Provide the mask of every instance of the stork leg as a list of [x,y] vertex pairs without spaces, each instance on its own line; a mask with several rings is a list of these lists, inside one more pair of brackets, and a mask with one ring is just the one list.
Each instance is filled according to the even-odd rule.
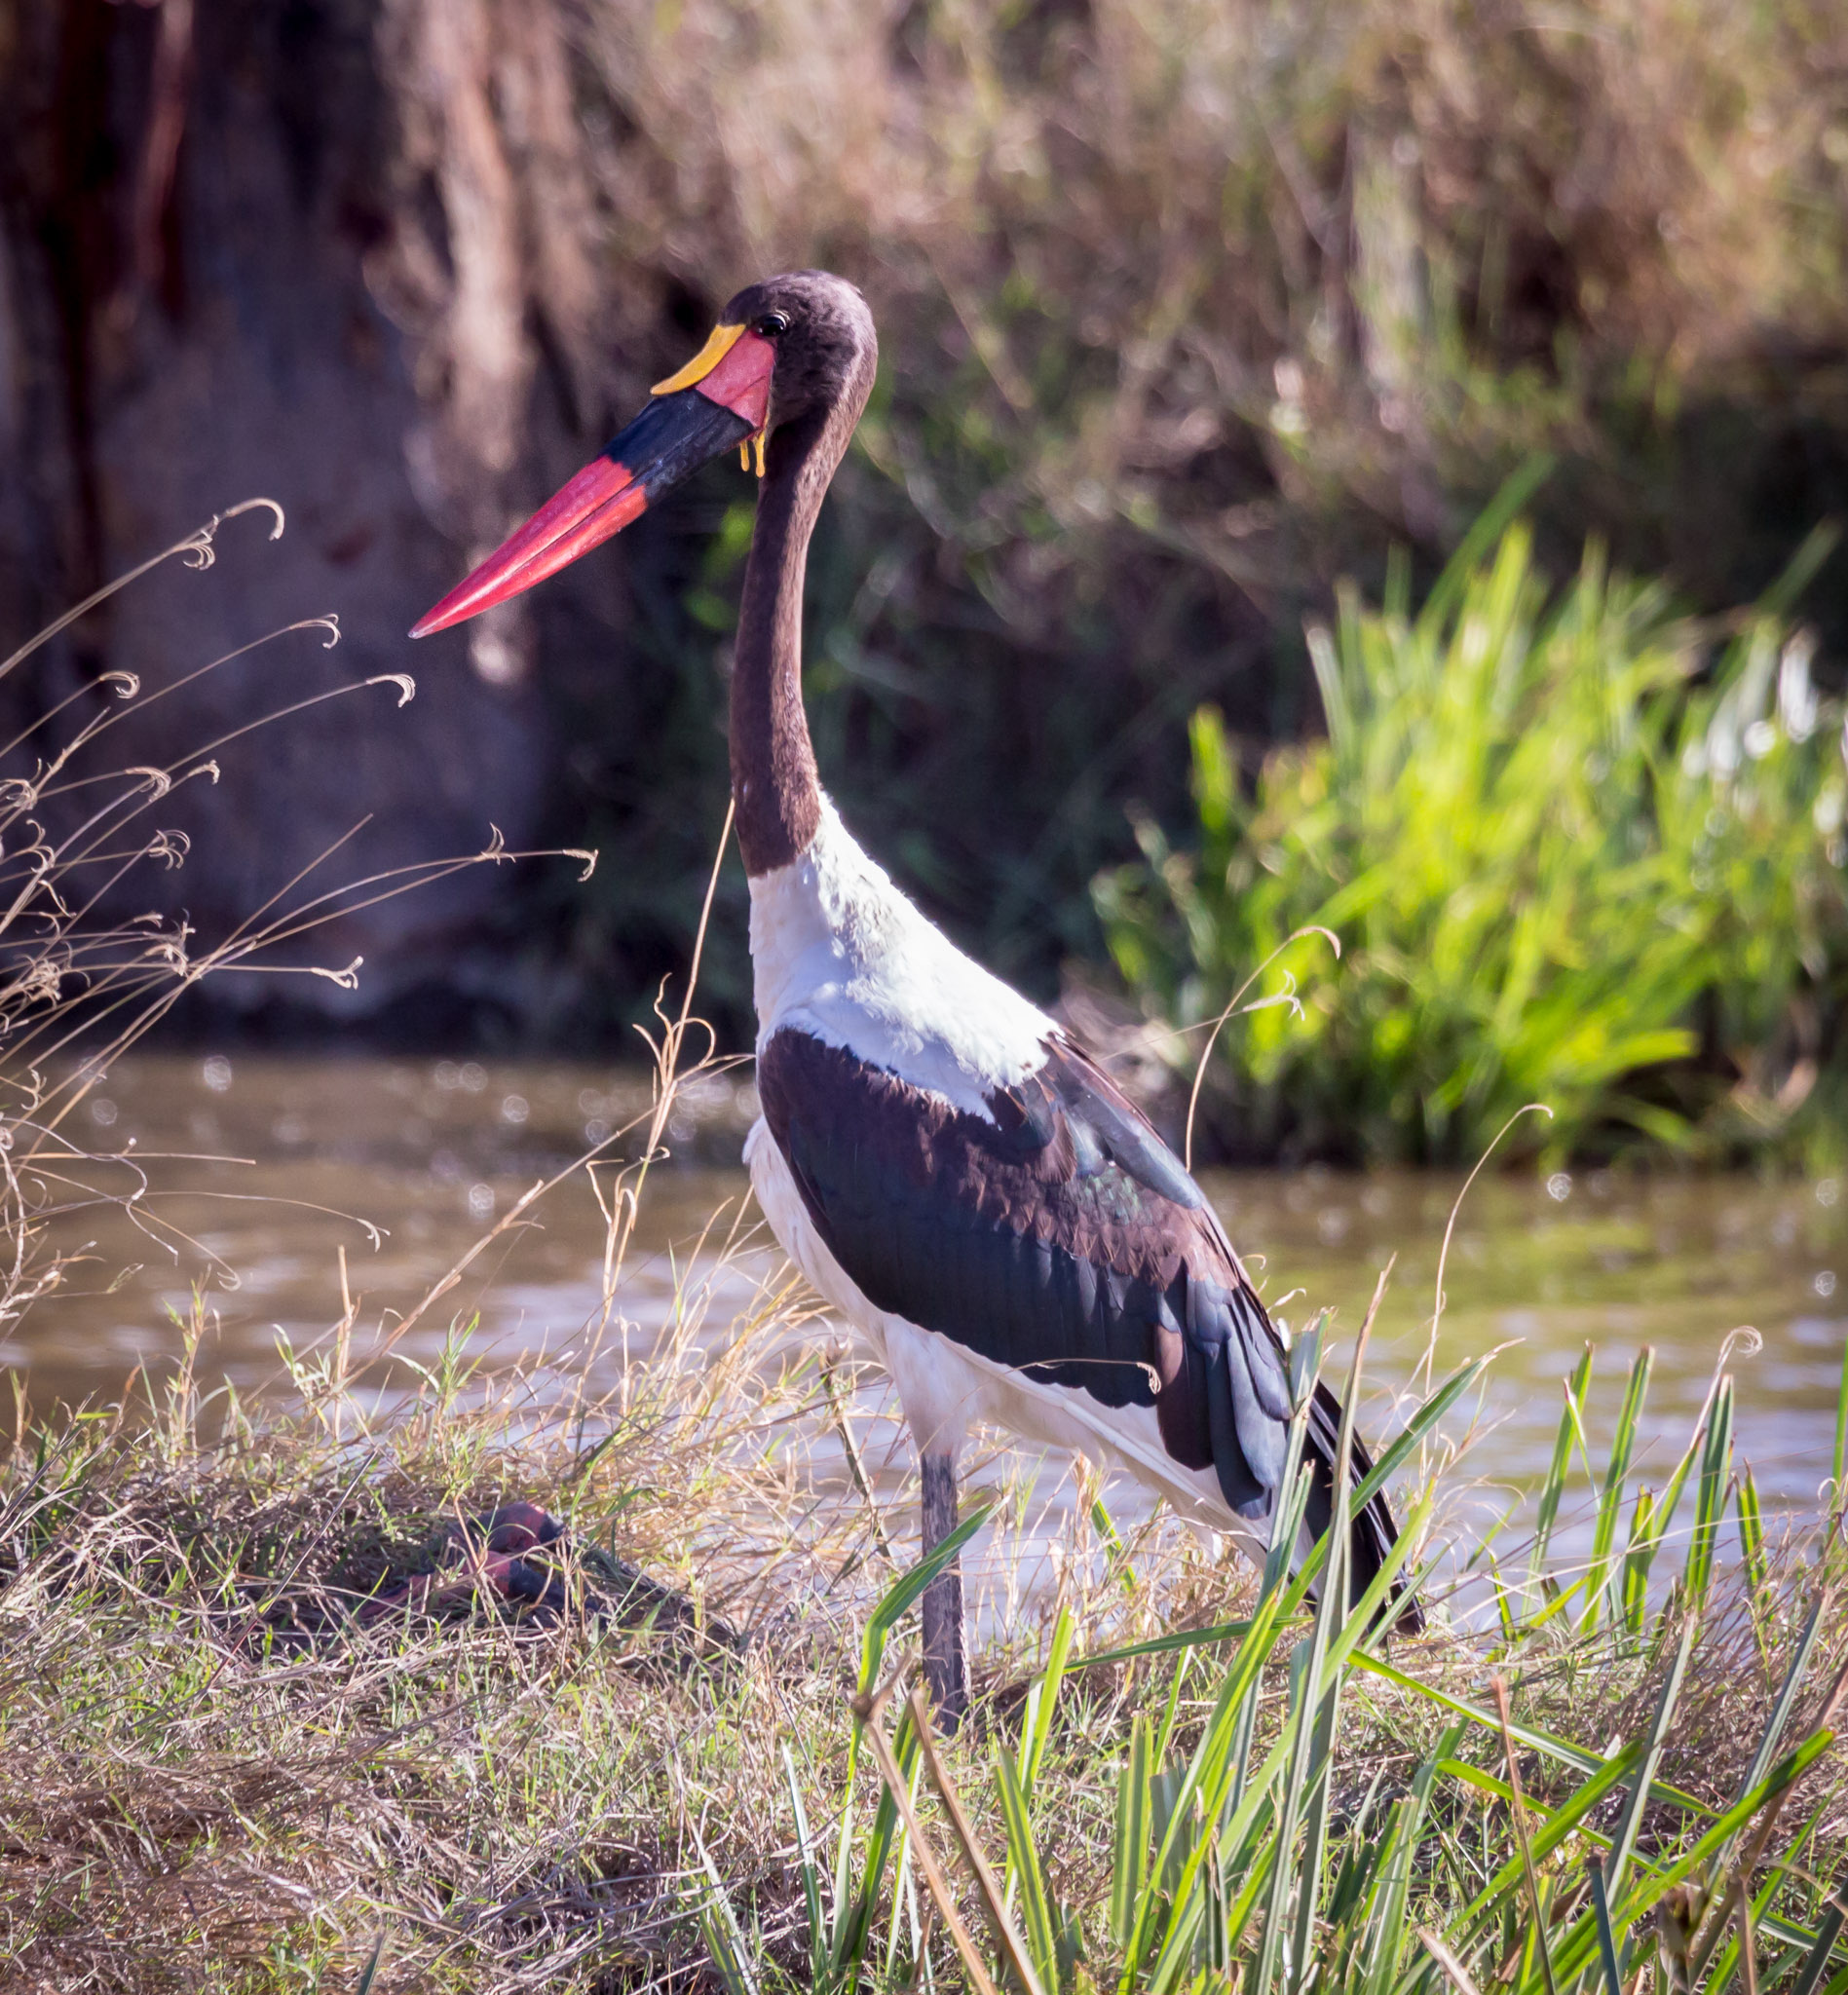
[[[937,1720],[946,1732],[958,1731],[967,1710],[968,1692],[962,1580],[959,1561],[954,1561],[927,1585],[921,1599],[924,1672]],[[954,1455],[947,1452],[921,1452],[924,1547],[926,1555],[956,1528],[959,1516]]]

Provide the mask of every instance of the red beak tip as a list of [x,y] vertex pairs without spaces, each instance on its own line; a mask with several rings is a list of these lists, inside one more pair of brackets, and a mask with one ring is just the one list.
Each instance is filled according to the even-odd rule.
[[484,603],[457,603],[454,598],[458,591],[438,602],[412,625],[408,634],[413,641],[438,633],[466,621],[488,605]]
[[409,637],[416,640],[459,624],[521,593],[557,571],[632,521],[647,508],[647,490],[630,468],[603,454],[578,473],[548,502],[411,627]]

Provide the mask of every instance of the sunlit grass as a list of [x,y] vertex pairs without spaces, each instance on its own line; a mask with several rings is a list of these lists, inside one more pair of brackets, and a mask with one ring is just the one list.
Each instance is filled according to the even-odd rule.
[[[910,1504],[884,1517],[839,1466],[843,1408],[799,1288],[765,1288],[737,1323],[713,1320],[708,1282],[690,1283],[678,1335],[604,1402],[574,1405],[571,1368],[481,1372],[461,1335],[406,1387],[329,1344],[296,1363],[294,1410],[236,1408],[200,1394],[191,1356],[137,1405],[19,1432],[0,1486],[0,1959],[27,1979],[115,1985],[349,1987],[376,1956],[379,1986],[471,1989],[553,1986],[962,1987],[1015,1951],[1039,1987],[1414,1990],[1450,1960],[1479,1987],[1606,1989],[1599,1890],[1624,1985],[1724,1987],[1745,1935],[1730,1893],[1747,1891],[1757,1986],[1848,1988],[1834,1902],[1848,1812],[1831,1728],[1847,1664],[1838,1521],[1761,1521],[1731,1448],[1731,1384],[1722,1373],[1668,1479],[1646,1494],[1630,1460],[1647,1364],[1608,1438],[1585,1433],[1583,1373],[1572,1380],[1537,1529],[1485,1549],[1453,1535],[1470,1458],[1419,1488],[1420,1442],[1467,1440],[1479,1373],[1468,1367],[1382,1442],[1431,1628],[1408,1640],[1274,1559],[1263,1576],[1160,1514],[1122,1536],[1098,1507],[1015,1615],[977,1641],[977,1720],[954,1743],[928,1739],[908,1693],[922,1568],[904,1570]],[[539,1563],[563,1591],[522,1605],[458,1550],[460,1525],[512,1500],[538,1501],[569,1528]],[[1030,1553],[1027,1504],[1014,1485],[968,1522],[984,1569]],[[1565,1516],[1586,1516],[1592,1552],[1562,1561]]]

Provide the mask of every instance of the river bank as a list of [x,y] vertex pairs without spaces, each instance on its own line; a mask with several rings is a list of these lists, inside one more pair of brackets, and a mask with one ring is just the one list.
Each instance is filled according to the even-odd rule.
[[[488,1384],[459,1347],[381,1399],[337,1333],[295,1360],[293,1413],[206,1404],[189,1370],[154,1380],[137,1406],[16,1433],[0,1475],[0,1961],[30,1985],[209,1989],[830,1988],[959,1987],[996,1948],[961,1837],[1004,1873],[1025,1957],[1042,1987],[1164,1989],[1234,1964],[1262,1990],[1299,1984],[1312,1956],[1323,1987],[1428,1987],[1449,1959],[1477,1985],[1600,1987],[1598,1888],[1629,1975],[1708,1949],[1696,1985],[1722,1988],[1747,1944],[1760,1988],[1848,1987],[1830,1899],[1848,1828],[1834,1722],[1842,1691],[1841,1547],[1740,1503],[1722,1387],[1686,1442],[1678,1515],[1631,1508],[1621,1442],[1581,1468],[1563,1445],[1555,1514],[1606,1517],[1608,1558],[1509,1535],[1486,1557],[1465,1497],[1485,1463],[1463,1400],[1412,1419],[1450,1468],[1432,1485],[1404,1454],[1395,1500],[1431,1619],[1415,1639],[1339,1621],[1161,1517],[1122,1527],[1097,1485],[1057,1546],[1051,1586],[1022,1589],[1040,1516],[1036,1468],[1018,1456],[989,1464],[965,1560],[976,1630],[977,1716],[915,1794],[939,1884],[901,1826],[849,1700],[909,1656],[913,1492],[874,1493],[848,1467],[839,1381],[796,1343],[801,1298],[770,1293],[720,1340],[695,1283],[676,1335],[628,1394],[547,1411],[537,1369]],[[873,1715],[885,1751],[915,1776],[918,1740],[892,1707]],[[562,1532],[545,1544],[503,1536],[512,1504],[540,1504]],[[1750,1887],[1749,1929],[1725,1895]]]

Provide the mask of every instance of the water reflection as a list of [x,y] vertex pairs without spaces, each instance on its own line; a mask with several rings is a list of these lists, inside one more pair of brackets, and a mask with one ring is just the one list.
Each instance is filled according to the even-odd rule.
[[[0,1348],[0,1362],[23,1370],[32,1403],[116,1393],[132,1365],[173,1350],[197,1287],[216,1324],[206,1361],[247,1393],[277,1378],[277,1330],[303,1343],[341,1314],[341,1251],[363,1323],[405,1312],[525,1189],[647,1111],[646,1079],[562,1064],[213,1058],[146,1057],[123,1064],[82,1110],[93,1145],[141,1160],[150,1187],[133,1215],[92,1205],[57,1223],[57,1245],[89,1256],[67,1290],[36,1309]],[[1476,1465],[1516,1487],[1543,1469],[1560,1414],[1560,1382],[1588,1339],[1601,1347],[1592,1402],[1594,1448],[1609,1433],[1628,1365],[1644,1342],[1658,1351],[1646,1428],[1661,1462],[1686,1438],[1726,1331],[1755,1324],[1764,1349],[1740,1365],[1739,1452],[1752,1461],[1766,1503],[1810,1507],[1829,1470],[1845,1333],[1839,1279],[1848,1273],[1848,1221],[1837,1185],[1643,1178],[1595,1172],[1478,1180],[1451,1238],[1436,1370],[1499,1347],[1487,1408],[1500,1427]],[[1439,1255],[1457,1185],[1448,1177],[1219,1174],[1208,1186],[1278,1315],[1298,1327],[1322,1303],[1351,1335],[1387,1259],[1397,1256],[1371,1363],[1377,1390],[1408,1383],[1424,1361]],[[632,1349],[643,1350],[668,1320],[677,1285],[715,1211],[746,1236],[721,1274],[712,1319],[722,1324],[776,1267],[735,1160],[756,1104],[741,1075],[707,1080],[669,1128],[673,1159],[653,1176],[621,1303]],[[478,1343],[504,1354],[573,1351],[598,1313],[605,1219],[581,1174],[477,1261],[406,1345],[427,1358],[454,1316],[481,1315]],[[596,1361],[606,1374],[618,1363],[619,1336]]]

